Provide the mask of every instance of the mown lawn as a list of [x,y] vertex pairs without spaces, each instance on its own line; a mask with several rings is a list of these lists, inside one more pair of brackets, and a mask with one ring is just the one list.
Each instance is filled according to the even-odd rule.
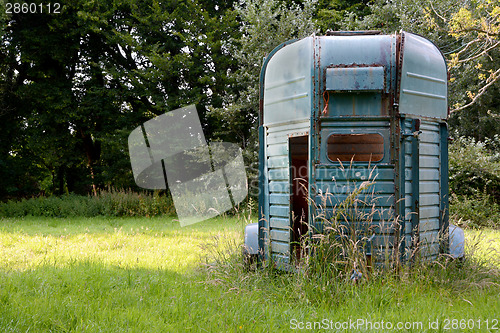
[[388,331],[391,325],[395,331],[429,332],[500,331],[500,275],[498,271],[500,231],[467,232],[469,243],[474,245],[473,258],[463,263],[439,264],[394,276],[376,277],[357,285],[342,281],[322,281],[298,274],[277,273],[269,270],[245,271],[240,264],[238,247],[241,243],[244,221],[233,218],[219,218],[182,228],[170,218],[88,218],[68,219],[46,218],[0,219],[0,332],[286,332],[311,327],[310,331],[377,332]]

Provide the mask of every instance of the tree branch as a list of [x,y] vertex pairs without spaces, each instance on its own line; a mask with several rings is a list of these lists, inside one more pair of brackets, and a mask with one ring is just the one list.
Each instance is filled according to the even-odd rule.
[[455,54],[459,55],[463,54],[468,48],[476,43],[482,41],[478,38],[475,39],[469,42],[458,52]]
[[450,31],[454,34],[457,34],[470,32],[474,32],[486,34],[488,36],[492,37],[492,36],[496,37],[500,36],[500,33],[496,33],[482,29],[478,28],[467,28],[463,29],[453,31]]
[[448,21],[448,20],[437,12],[434,7],[432,2],[434,1],[429,1],[429,3],[431,7],[432,10],[436,16],[440,18],[443,22],[447,23]]
[[449,112],[452,113],[460,111],[471,106],[476,103],[480,96],[484,94],[491,85],[500,80],[500,68],[495,71],[495,72],[491,74],[487,81],[487,84],[482,87],[482,88],[478,90],[478,92],[472,99],[469,103],[454,109]]
[[458,61],[461,63],[467,62],[473,60],[474,60],[480,57],[488,52],[493,49],[500,45],[500,42],[497,42],[497,43],[490,47],[480,52],[480,53],[465,59],[461,60]]

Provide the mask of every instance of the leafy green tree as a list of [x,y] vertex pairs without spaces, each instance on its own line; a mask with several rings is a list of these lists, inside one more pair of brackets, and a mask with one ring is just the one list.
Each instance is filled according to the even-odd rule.
[[464,104],[462,103],[457,103],[452,111],[460,111],[474,104],[489,88],[497,83],[500,79],[500,68],[498,61],[494,61],[493,56],[497,56],[500,49],[500,3],[497,1],[483,0],[465,3],[452,13],[449,19],[442,17],[447,23],[448,33],[456,39],[462,41],[461,47],[455,52],[451,53],[450,67],[459,69],[464,64],[473,64],[477,71],[477,77],[480,83],[476,91],[467,91],[467,97],[471,100]]
[[[28,187],[36,187],[41,178],[33,175],[40,168],[54,175],[54,184],[68,163],[69,153],[64,151],[64,147],[56,147],[48,142],[54,143],[52,136],[55,132],[59,141],[71,145],[67,135],[68,130],[61,129],[62,124],[60,112],[64,112],[71,102],[68,94],[63,91],[69,86],[69,79],[65,75],[64,61],[72,54],[72,44],[64,34],[52,34],[47,23],[51,18],[46,15],[31,15],[13,14],[3,18],[8,21],[2,33],[1,65],[2,69],[2,97],[1,102],[2,118],[2,146],[1,159],[8,161],[6,173],[12,176],[8,192],[25,191],[31,192]],[[66,48],[49,48],[48,45],[66,45]],[[30,26],[29,32],[21,27]],[[45,111],[51,109],[51,114]],[[72,147],[66,151],[71,151]],[[43,94],[44,98],[39,97]]]
[[[80,190],[86,192],[91,185],[95,193],[98,188],[108,185],[128,187],[133,185],[127,151],[127,137],[131,130],[146,120],[167,111],[192,103],[199,104],[202,118],[208,105],[221,106],[223,93],[227,83],[227,73],[235,68],[235,62],[229,55],[228,39],[238,32],[236,18],[231,6],[222,1],[179,1],[164,3],[153,1],[106,1],[94,2],[81,0],[64,3],[60,14],[14,14],[6,18],[2,38],[0,59],[2,87],[0,116],[5,122],[0,126],[4,127],[0,163],[7,163],[14,179],[9,188],[11,193],[28,194],[44,188],[49,192],[58,193]],[[30,183],[31,191],[20,190],[20,183]],[[204,121],[205,128],[210,131],[209,123]]]
[[364,17],[370,14],[370,7],[367,5],[372,1],[366,0],[362,1],[356,0],[319,0],[316,5],[314,16],[316,23],[321,33],[325,33],[329,30],[346,30],[346,22],[358,18]]
[[213,133],[215,138],[225,141],[236,142],[243,148],[246,165],[250,167],[247,173],[251,182],[256,182],[256,164],[258,160],[258,139],[257,135],[259,103],[259,77],[263,60],[273,49],[283,42],[296,38],[302,38],[314,33],[316,29],[313,19],[313,15],[315,8],[315,2],[308,0],[298,4],[275,0],[248,0],[235,5],[235,10],[241,22],[240,35],[232,38],[229,44],[232,56],[236,59],[238,66],[237,70],[230,73],[229,78],[234,87],[225,92],[221,107],[209,109],[208,118],[212,124],[218,124],[217,130]]

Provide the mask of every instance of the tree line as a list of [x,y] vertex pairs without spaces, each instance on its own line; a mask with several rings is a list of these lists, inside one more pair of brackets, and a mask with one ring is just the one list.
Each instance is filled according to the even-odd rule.
[[257,162],[258,78],[263,57],[283,41],[329,30],[379,30],[388,33],[404,30],[421,34],[438,45],[447,59],[451,76],[450,80],[451,132],[456,136],[465,136],[480,140],[500,135],[499,88],[500,4],[486,0],[473,1],[457,5],[455,1],[379,0],[370,1],[326,0],[242,0],[238,1],[174,0],[163,2],[148,0],[65,1],[59,13],[6,12],[5,1],[0,16],[2,22],[0,35],[0,199],[17,198],[43,194],[94,193],[106,187],[134,188],[127,147],[127,134],[145,121],[163,113],[190,104],[196,104],[207,139],[236,142],[243,148],[247,166]]

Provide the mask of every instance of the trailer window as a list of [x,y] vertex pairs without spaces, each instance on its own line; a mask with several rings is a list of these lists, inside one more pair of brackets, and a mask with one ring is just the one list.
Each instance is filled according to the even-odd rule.
[[382,160],[384,153],[384,139],[380,134],[372,133],[367,134],[333,134],[328,137],[327,144],[327,153],[330,160],[335,161],[349,162],[352,160],[362,162],[377,162]]

